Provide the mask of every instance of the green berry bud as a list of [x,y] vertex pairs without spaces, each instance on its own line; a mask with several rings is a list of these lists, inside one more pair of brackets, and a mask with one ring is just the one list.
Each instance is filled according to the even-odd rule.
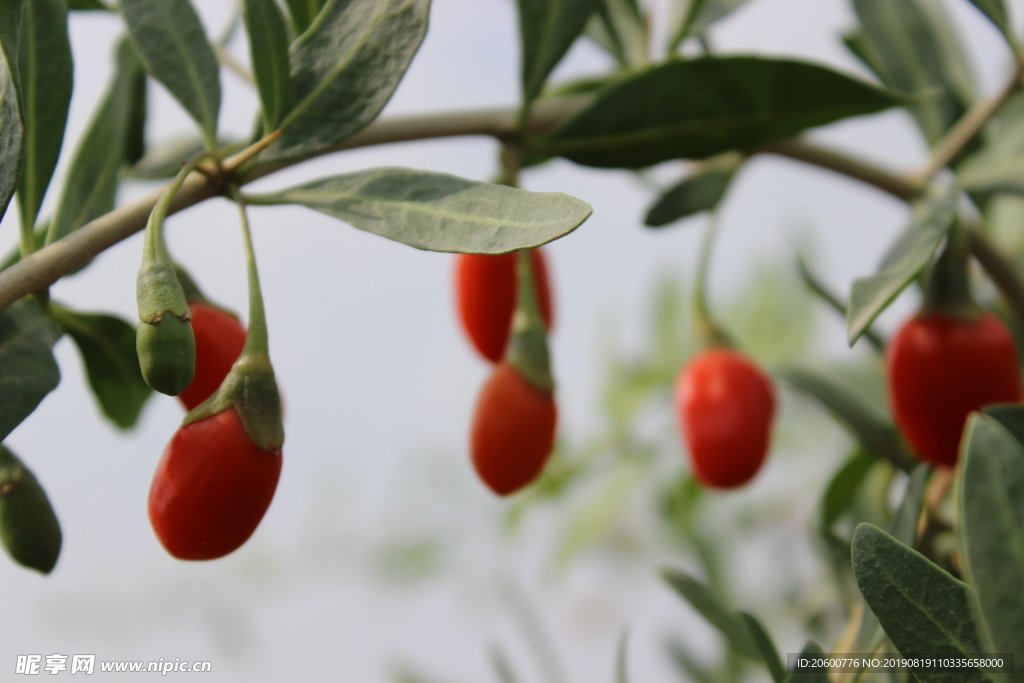
[[195,369],[195,342],[191,322],[187,319],[183,320],[175,315],[168,314],[155,323],[140,322],[137,331],[137,349],[141,370],[145,381],[156,391],[173,396],[178,395],[192,383]]
[[0,444],[0,540],[11,557],[18,563],[46,574],[53,569],[59,556],[62,540],[60,525],[44,491],[35,477],[13,453]]

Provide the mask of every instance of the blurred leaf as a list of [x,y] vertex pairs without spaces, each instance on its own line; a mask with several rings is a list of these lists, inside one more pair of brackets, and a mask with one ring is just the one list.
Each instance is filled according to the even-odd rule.
[[1024,446],[1024,411],[1021,410],[1021,404],[995,404],[984,407],[981,411],[998,422],[1007,430]]
[[444,550],[442,544],[435,538],[414,537],[410,538],[389,539],[377,554],[375,565],[378,575],[397,583],[410,584],[434,576],[442,569],[444,562]]
[[218,61],[200,20],[189,0],[121,0],[120,7],[132,40],[147,71],[164,85],[199,125],[208,147],[212,149],[215,145],[221,97]]
[[686,8],[681,13],[680,21],[670,42],[668,53],[675,53],[687,37],[703,33],[712,24],[718,21],[748,2],[748,0],[676,0],[683,3]]
[[769,634],[760,622],[752,615],[743,611],[736,612],[746,626],[753,641],[761,655],[761,659],[775,683],[784,683],[787,677],[786,667],[781,660],[775,645]]
[[714,676],[700,665],[690,654],[680,642],[673,639],[666,642],[666,648],[670,657],[675,664],[678,670],[693,683],[716,683]]
[[328,0],[285,0],[289,10],[295,35],[300,35],[306,31]]
[[988,18],[1000,31],[1008,40],[1011,45],[1015,45],[1017,41],[1013,33],[1008,11],[1003,0],[968,0]]
[[[788,683],[830,683],[830,679],[826,670],[819,667],[814,667],[806,669],[796,666],[793,670],[788,679]],[[812,642],[808,642],[800,653],[800,657],[813,658],[819,658],[824,656],[824,653],[818,645]]]
[[[32,0],[23,4],[19,35],[16,48],[18,52],[18,92],[24,130],[22,163],[17,190],[22,225],[34,226],[62,147],[73,85],[73,64],[67,29],[67,8],[62,0]],[[11,35],[0,30],[0,40],[9,41]],[[10,48],[4,48],[10,64]]]
[[426,32],[430,0],[328,0],[314,24],[293,43],[291,53],[291,78],[294,106],[281,123],[282,135],[260,158],[279,161],[306,157],[339,144],[375,119],[390,98],[417,51]]
[[878,77],[881,82],[891,87],[890,82],[880,55],[872,43],[868,39],[862,28],[858,27],[857,29],[843,34],[842,41],[852,55],[858,59],[867,69]]
[[938,247],[952,227],[955,216],[953,201],[949,196],[920,202],[915,205],[914,215],[909,225],[890,249],[884,258],[875,275],[854,281],[848,314],[848,339],[851,347],[874,320],[896,297],[911,282],[930,264]]
[[[188,159],[205,148],[202,140],[198,137],[177,139],[154,146],[147,150],[146,156],[124,172],[127,177],[142,180],[156,180],[172,178],[179,172]],[[245,146],[245,144],[233,139],[221,138],[217,144],[224,154]]]
[[[810,269],[803,257],[798,255],[797,260],[798,271],[804,284],[810,292],[845,319],[847,314],[848,304],[844,302],[825,285]],[[883,352],[885,347],[885,340],[869,326],[865,331],[863,336],[876,351]]]
[[530,192],[505,186],[471,181],[445,174],[396,168],[382,168],[319,180],[274,194],[249,196],[248,201],[256,205],[299,204],[342,220],[357,228],[421,249],[433,251],[475,253],[502,253],[539,246],[571,232],[589,216],[592,210],[588,204],[564,194]]
[[646,21],[636,0],[599,0],[596,13],[591,17],[585,29],[586,35],[603,48],[617,61],[620,68],[626,70],[640,67],[647,63],[647,34]]
[[616,683],[629,683],[630,679],[628,673],[628,649],[629,633],[626,629],[620,637],[617,650],[616,663]]
[[518,0],[522,61],[521,75],[524,101],[530,101],[540,94],[549,75],[581,33],[585,24],[602,0]]
[[68,0],[68,8],[71,10],[97,10],[114,11],[112,7],[111,7],[100,0]]
[[129,429],[135,426],[142,409],[152,392],[142,375],[136,349],[136,331],[133,325],[114,315],[76,312],[52,303],[51,310],[54,318],[75,342],[81,354],[91,388],[104,414],[121,429]]
[[[146,152],[146,145],[145,132],[148,113],[148,78],[144,68],[138,68],[133,70],[128,92],[129,104],[128,124],[125,133],[125,164],[134,165],[142,159]],[[141,62],[136,52],[135,59],[141,67]]]
[[[1018,662],[1024,655],[1024,594],[1020,589],[1021,578],[1024,574],[1024,447],[1014,434],[993,417],[974,414],[969,418],[963,454],[960,517],[962,556],[971,582],[977,592],[978,604],[996,652],[1013,653]],[[1016,666],[1013,673],[1007,675],[1007,680],[1014,683],[1024,682],[1024,667]],[[1018,427],[1024,424],[1024,406],[1016,406],[1014,421]],[[1004,417],[1008,417],[1008,410],[1002,410]]]
[[907,105],[929,143],[934,144],[964,113],[973,99],[970,71],[961,47],[947,18],[935,2],[920,3],[916,0],[854,0],[853,5],[864,31],[864,36],[873,48],[872,59],[877,58],[882,72],[878,74],[884,83],[906,95],[924,95]]
[[724,606],[714,594],[704,585],[695,579],[679,571],[670,569],[662,569],[661,573],[666,582],[700,614],[725,637],[729,644],[746,657],[755,661],[762,661],[762,653],[751,635],[743,618],[737,613]]
[[572,559],[582,552],[600,542],[621,519],[624,508],[638,485],[639,478],[635,468],[626,468],[615,472],[596,493],[586,500],[582,506],[570,515],[559,537],[555,560],[557,567],[564,567]]
[[728,154],[699,168],[672,188],[664,192],[648,210],[644,222],[647,227],[661,227],[697,213],[715,209],[723,198],[733,177],[743,161],[742,155]]
[[[13,76],[8,67],[4,53],[0,50],[0,220],[2,220],[10,200],[16,189],[20,168],[24,129],[18,104],[18,97]],[[0,25],[6,17],[4,14],[0,14]]]
[[[627,76],[599,94],[591,104],[537,142],[540,149],[588,166],[638,168],[677,158],[703,158],[719,153],[790,137],[807,129],[845,118],[880,111],[901,101],[894,94],[821,66],[793,60],[737,56],[673,61]],[[703,94],[698,98],[691,96],[695,91]]]
[[495,646],[489,649],[489,656],[492,666],[499,683],[519,683],[520,679],[516,676],[509,660],[503,650]]
[[887,460],[904,471],[911,472],[917,463],[904,447],[897,431],[893,424],[850,392],[822,375],[805,369],[790,367],[775,372],[779,377],[793,388],[815,398],[834,414],[869,451]]
[[0,541],[15,562],[45,574],[50,573],[55,565],[59,556],[62,540],[60,525],[46,494],[33,473],[10,451],[0,443]]
[[843,513],[847,511],[855,499],[867,475],[871,469],[878,461],[877,457],[859,447],[843,464],[834,474],[827,485],[820,504],[822,520],[822,525],[826,528],[831,528]]
[[[46,236],[48,231],[49,223],[44,221],[40,227],[35,230],[33,236],[34,250],[36,251],[42,248],[45,244]],[[15,245],[0,265],[0,270],[3,270],[18,262],[21,256],[20,250],[20,246]]]
[[565,82],[549,88],[542,94],[542,98],[546,100],[562,97],[573,97],[583,95],[592,95],[607,87],[618,80],[619,76],[615,75],[581,79]]
[[128,142],[125,132],[130,127],[132,111],[131,93],[138,73],[144,73],[133,48],[125,39],[118,47],[115,73],[109,89],[80,140],[71,162],[46,241],[52,243],[92,220],[109,212],[114,208],[120,170],[125,157],[125,147]]
[[[971,613],[972,589],[943,570],[919,553],[904,545],[882,530],[869,524],[862,524],[857,527],[853,541],[853,561],[856,578],[863,596],[897,649],[902,653],[928,653],[938,655],[976,655],[983,652]],[[971,669],[950,670],[913,668],[913,673],[923,683],[966,683],[976,681],[1000,681],[999,674],[987,674]]]
[[908,482],[907,487],[890,529],[891,534],[896,540],[911,548],[916,544],[918,524],[921,514],[926,484],[932,469],[927,464],[919,464],[913,471]]
[[13,304],[0,312],[0,442],[4,439],[26,418],[31,414],[46,395],[58,385],[60,378],[59,368],[53,356],[52,347],[61,334],[53,322],[42,313],[34,302],[23,300]]
[[988,191],[1024,194],[1024,95],[1018,94],[1010,99],[993,120],[984,146],[957,166],[957,183],[963,189],[970,191]]
[[288,48],[289,42],[286,20],[276,0],[243,0],[243,16],[248,36],[253,72],[261,102],[265,131],[274,131],[287,113],[291,103],[290,69]]

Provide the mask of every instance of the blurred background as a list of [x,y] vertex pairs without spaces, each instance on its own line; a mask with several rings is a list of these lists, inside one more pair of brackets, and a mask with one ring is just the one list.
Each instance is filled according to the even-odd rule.
[[[810,537],[821,487],[852,446],[848,437],[815,405],[780,388],[781,412],[769,461],[753,485],[730,494],[700,494],[692,485],[671,407],[671,382],[691,351],[687,310],[703,215],[655,232],[641,225],[656,188],[676,181],[685,165],[667,164],[644,175],[588,169],[557,160],[523,173],[525,189],[566,192],[592,204],[595,213],[578,231],[547,247],[555,296],[554,358],[560,414],[560,448],[541,487],[512,500],[495,499],[473,476],[466,442],[473,403],[488,370],[463,337],[453,309],[453,256],[411,250],[302,208],[262,208],[251,212],[275,363],[287,406],[285,464],[276,498],[257,533],[241,550],[222,560],[197,564],[174,561],[159,545],[146,518],[146,498],[155,464],[183,414],[177,400],[155,395],[134,432],[120,433],[99,415],[70,340],[57,344],[62,384],[7,441],[41,479],[63,524],[64,546],[58,566],[49,578],[0,561],[0,671],[10,671],[18,654],[96,654],[99,660],[211,660],[217,681],[316,680],[438,682],[495,681],[494,658],[507,660],[523,682],[612,681],[617,641],[628,628],[631,673],[636,681],[684,681],[682,659],[713,665],[721,646],[716,634],[662,583],[657,567],[676,566],[705,577],[769,626],[782,653],[799,651],[808,634],[830,644],[843,624],[825,563]],[[906,206],[875,190],[790,160],[760,157],[745,166],[725,201],[711,279],[711,301],[748,352],[769,368],[794,360],[878,366],[869,350],[845,348],[844,322],[809,298],[796,275],[795,255],[802,252],[835,291],[846,292],[855,277],[871,272],[907,216]],[[383,117],[515,105],[519,94],[517,19],[512,0],[434,0],[429,34]],[[838,38],[854,21],[847,0],[752,0],[709,34],[717,51],[802,57],[868,77]],[[236,211],[224,200],[213,200],[168,219],[169,247],[213,299],[244,312],[245,276]],[[383,146],[328,156],[260,181],[252,190],[267,190],[322,176],[378,166],[410,166],[485,180],[497,174],[497,144],[488,138],[461,138]],[[76,141],[106,86],[121,28],[116,15],[78,11],[69,25],[77,70],[67,139]],[[52,297],[83,310],[110,311],[135,320],[134,281],[143,242],[138,234],[53,288]],[[907,113],[895,111],[815,130],[811,138],[903,170],[924,160],[926,148]],[[992,92],[1009,60],[995,30],[964,0],[944,2],[959,28],[984,92]],[[225,69],[221,134],[244,138],[259,104],[252,87]],[[193,134],[193,123],[159,85],[150,88],[148,137],[151,144]],[[583,38],[556,71],[553,82],[608,71],[611,58]],[[220,34],[236,12],[231,0],[194,2],[212,37]],[[672,2],[648,0],[658,45]],[[912,292],[880,320],[885,331],[914,309]],[[51,211],[72,146],[68,144],[43,209]],[[3,242],[18,242],[14,204],[0,227]],[[127,183],[118,201],[149,193],[154,183]],[[243,34],[228,49],[241,63],[249,60]]]

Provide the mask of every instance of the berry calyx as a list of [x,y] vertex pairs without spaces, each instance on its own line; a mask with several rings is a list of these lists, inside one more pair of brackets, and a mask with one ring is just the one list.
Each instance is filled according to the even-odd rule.
[[[517,299],[517,253],[499,254],[459,254],[456,263],[456,291],[457,307],[462,325],[473,345],[483,357],[495,363],[501,361],[508,346]],[[535,279],[540,313],[546,327],[550,329],[552,322],[552,304],[546,263],[541,248],[529,250]]]
[[195,341],[195,371],[193,381],[177,396],[187,410],[191,410],[205,401],[219,388],[242,352],[246,339],[246,329],[238,319],[220,308],[208,304],[190,300],[188,305],[191,313],[191,320]]
[[1012,335],[998,318],[987,311],[974,318],[960,318],[936,311],[921,314],[906,322],[890,343],[887,355],[887,375],[890,399],[895,419],[915,452],[922,459],[937,466],[952,467],[956,464],[962,431],[968,414],[989,404],[1018,401],[1021,396],[1021,380],[1017,354]]
[[713,348],[694,358],[683,370],[677,379],[675,400],[678,418],[689,452],[695,477],[705,486],[721,489],[737,488],[749,482],[758,472],[767,456],[776,404],[772,384],[766,375],[742,354],[726,348]]
[[541,473],[553,449],[557,422],[557,408],[552,394],[531,384],[510,363],[502,362],[497,365],[481,391],[473,418],[471,434],[471,450],[473,465],[480,479],[495,493],[502,496],[512,494],[533,482]]
[[156,471],[149,495],[148,510],[150,521],[161,543],[172,556],[184,560],[212,560],[231,553],[247,541],[260,523],[274,496],[282,465],[282,450],[267,452],[254,444],[233,407],[222,412],[179,428],[165,450]]

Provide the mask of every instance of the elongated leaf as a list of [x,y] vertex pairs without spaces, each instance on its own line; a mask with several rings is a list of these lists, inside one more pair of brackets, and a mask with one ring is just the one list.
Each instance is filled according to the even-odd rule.
[[821,508],[822,525],[826,528],[832,527],[842,514],[847,511],[854,501],[867,475],[874,465],[878,462],[878,458],[862,449],[858,449],[851,455],[847,459],[831,478],[822,497],[820,508]]
[[[860,524],[855,532],[853,542],[853,563],[858,585],[865,600],[900,653],[916,653],[942,655],[977,655],[983,652],[971,611],[972,589],[943,570],[919,553],[904,545],[882,530],[869,524]],[[913,672],[922,683],[969,683],[977,681],[1000,681],[998,674],[987,674],[971,669],[950,670],[914,668]]]
[[[194,155],[204,149],[204,143],[198,136],[194,138],[185,138],[173,140],[155,145],[148,149],[146,155],[133,166],[126,170],[126,176],[136,179],[151,180],[173,178],[181,169],[183,164]],[[220,138],[217,143],[223,154],[228,155],[245,147],[245,143],[225,138]]]
[[673,54],[687,37],[702,33],[712,24],[718,21],[748,2],[748,0],[682,0],[686,8],[680,14],[680,20],[669,46],[669,52]]
[[[148,113],[148,78],[144,68],[133,70],[133,76],[129,89],[129,113],[128,124],[125,134],[125,162],[130,165],[138,163],[144,156],[146,152],[146,141],[145,132]],[[141,61],[135,53],[136,62],[141,65]]]
[[46,395],[56,387],[60,379],[59,369],[52,353],[52,347],[59,336],[59,329],[32,302],[20,301],[0,312],[0,442],[16,427],[31,414]]
[[636,0],[600,0],[596,12],[592,15],[585,28],[585,34],[610,54],[617,61],[620,68],[626,70],[640,67],[648,63],[646,21]]
[[0,51],[0,221],[2,219],[16,188],[20,169],[24,129],[19,108],[14,76],[9,68],[4,54]]
[[378,115],[392,95],[423,40],[427,27],[430,0],[328,0],[315,22],[293,45],[291,57],[291,77],[295,106],[281,124],[283,136],[263,154],[262,159],[271,160],[302,158],[338,144],[367,125]]
[[67,29],[67,10],[63,0],[32,0],[23,4],[18,44],[19,93],[24,132],[22,167],[17,192],[23,225],[34,225],[61,151],[73,85],[73,65]]
[[[848,304],[842,300],[834,293],[812,271],[802,256],[797,256],[797,266],[801,279],[810,292],[826,305],[845,319],[847,314]],[[863,337],[877,352],[884,352],[886,340],[869,326],[864,332]]]
[[974,154],[958,164],[956,169],[958,185],[967,191],[986,191],[1024,194],[1024,95],[1016,95],[1007,102],[994,120],[983,147]]
[[628,649],[629,635],[628,631],[624,631],[620,637],[617,650],[616,661],[616,683],[629,683],[630,679],[628,672]]
[[903,93],[922,95],[909,108],[929,143],[935,143],[947,129],[962,116],[972,99],[969,71],[959,44],[948,25],[948,21],[937,7],[927,7],[916,0],[854,0],[853,5],[882,72],[878,75],[886,84]]
[[755,642],[743,618],[737,613],[724,606],[708,587],[695,579],[681,572],[670,569],[663,569],[661,573],[666,582],[715,628],[723,635],[731,646],[746,657],[755,661],[762,661],[762,653]]
[[738,56],[671,61],[623,79],[604,91],[587,107],[537,143],[543,151],[564,156],[580,164],[601,167],[641,167],[676,158],[698,158],[789,137],[809,128],[849,117],[881,111],[899,102],[898,96],[819,65],[792,60]]
[[69,0],[67,4],[70,10],[97,10],[114,11],[111,7],[100,0]]
[[164,85],[200,126],[209,147],[214,147],[221,99],[219,64],[199,18],[189,0],[121,0],[120,5],[129,33],[147,71]]
[[1020,404],[995,404],[984,407],[982,412],[996,420],[1006,429],[1024,446],[1024,407]]
[[519,683],[520,679],[516,674],[504,650],[496,646],[489,648],[489,657],[491,664],[499,683]]
[[564,194],[529,192],[505,186],[471,181],[444,174],[395,168],[382,168],[334,177],[291,188],[275,194],[252,196],[249,201],[255,204],[300,204],[347,222],[354,227],[421,249],[433,251],[475,253],[502,253],[539,246],[571,232],[589,216],[592,210],[588,204]]
[[1004,0],[970,0],[970,2],[990,20],[1010,41],[1013,45],[1012,29],[1007,9]]
[[746,626],[755,645],[760,653],[760,658],[764,664],[775,683],[783,683],[786,678],[786,668],[780,658],[777,650],[768,632],[756,617],[744,611],[738,611],[739,618]]
[[926,464],[919,464],[912,473],[901,503],[893,520],[890,532],[894,538],[905,545],[912,548],[916,542],[918,525],[922,510],[925,488],[931,470]]
[[909,472],[916,466],[916,462],[904,447],[897,430],[889,420],[856,396],[820,374],[802,368],[788,367],[775,373],[793,388],[814,397],[833,413],[870,452],[889,461],[899,468]]
[[809,641],[805,646],[794,663],[792,670],[788,679],[788,683],[830,683],[827,671],[823,668],[814,666],[810,667],[800,667],[800,658],[816,659],[824,656],[822,649],[814,642]]
[[524,100],[531,100],[538,96],[551,72],[579,36],[587,21],[594,12],[601,0],[518,0],[522,58],[521,76]]
[[141,411],[152,392],[142,375],[136,349],[136,331],[133,325],[114,315],[77,312],[53,305],[54,317],[79,348],[90,384],[104,414],[121,429],[129,429],[135,425]]
[[857,279],[853,285],[848,314],[848,337],[851,347],[874,320],[932,260],[938,247],[946,236],[953,223],[955,215],[950,198],[924,201],[917,205],[911,223],[885,256],[876,274],[870,277]]
[[130,43],[123,41],[117,50],[117,66],[112,83],[88,128],[82,137],[71,163],[60,200],[53,218],[47,244],[59,239],[90,221],[113,210],[120,170],[125,158],[126,131],[130,127],[132,108],[132,89],[142,68]]
[[715,683],[715,677],[701,665],[678,640],[672,639],[665,642],[665,648],[670,658],[684,678],[692,683]]
[[1018,662],[1024,661],[1024,594],[1020,589],[1021,578],[1024,574],[1024,447],[1009,430],[992,417],[974,414],[969,418],[963,467],[963,476],[960,501],[961,540],[967,572],[978,596],[978,603],[996,652],[1014,653],[1016,672],[1007,675],[1007,680],[1014,683],[1024,681],[1024,668]]
[[289,11],[296,36],[301,35],[313,22],[325,4],[326,0],[286,0]]
[[290,67],[288,50],[289,42],[285,18],[276,0],[243,0],[243,15],[248,35],[253,72],[261,100],[264,128],[268,132],[276,130],[278,125],[287,113],[291,103]]
[[0,542],[16,562],[45,574],[50,573],[57,562],[62,542],[62,536],[58,520],[45,492],[32,472],[10,451],[0,443]]
[[742,162],[742,156],[729,154],[717,163],[711,163],[688,176],[675,186],[663,193],[649,209],[645,218],[645,225],[649,227],[661,227],[700,212],[713,210],[723,198],[737,170]]

